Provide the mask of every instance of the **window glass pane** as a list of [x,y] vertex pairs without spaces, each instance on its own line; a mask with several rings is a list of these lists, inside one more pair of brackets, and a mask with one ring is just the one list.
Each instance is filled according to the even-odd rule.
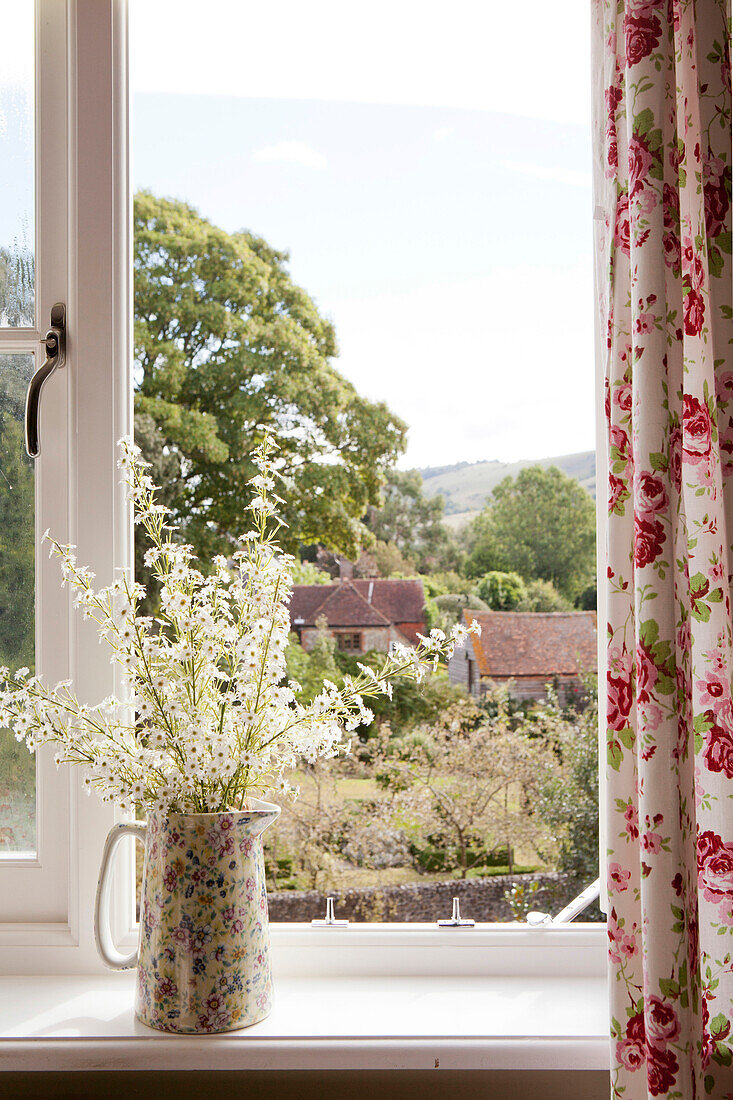
[[[34,368],[33,355],[0,355],[0,664],[13,670],[25,666],[33,673],[35,658],[34,620],[34,465],[25,452],[23,422],[25,393]],[[35,789],[35,761],[24,744],[19,744],[10,730],[0,730],[0,856],[32,852],[36,844]]]
[[0,68],[0,191],[2,198],[0,205],[0,326],[34,327],[34,223],[35,219],[34,154],[34,0],[0,0],[0,24],[3,28],[2,61]]

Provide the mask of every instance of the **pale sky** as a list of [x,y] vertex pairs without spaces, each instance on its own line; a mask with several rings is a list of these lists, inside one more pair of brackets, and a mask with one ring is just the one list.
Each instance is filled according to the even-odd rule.
[[508,462],[593,448],[592,216],[590,182],[588,1],[563,0],[564,23],[558,26],[557,7],[538,0],[512,6],[493,0],[389,0],[360,4],[338,0],[272,0],[268,3],[132,0],[133,185],[186,200],[228,231],[248,227],[291,255],[290,272],[335,324],[340,350],[337,366],[367,397],[384,400],[411,426],[405,466],[499,458]]

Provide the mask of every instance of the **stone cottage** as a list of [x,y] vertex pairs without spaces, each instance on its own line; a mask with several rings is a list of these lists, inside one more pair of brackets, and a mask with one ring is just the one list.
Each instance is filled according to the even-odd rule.
[[291,628],[297,635],[304,649],[312,649],[317,633],[317,620],[324,617],[341,651],[359,654],[372,650],[388,652],[393,641],[415,646],[418,633],[425,633],[425,598],[421,580],[385,579],[376,578],[355,579],[344,571],[337,583],[325,585],[294,585],[290,606]]
[[470,635],[465,646],[456,650],[449,664],[450,683],[460,685],[478,699],[486,690],[489,683],[504,684],[513,681],[512,695],[521,700],[538,700],[546,697],[546,686],[549,682],[556,687],[561,703],[567,703],[582,692],[582,672],[595,673],[597,669],[597,629],[595,612],[527,613],[464,610],[463,617],[466,624],[476,621],[481,625],[481,636]]

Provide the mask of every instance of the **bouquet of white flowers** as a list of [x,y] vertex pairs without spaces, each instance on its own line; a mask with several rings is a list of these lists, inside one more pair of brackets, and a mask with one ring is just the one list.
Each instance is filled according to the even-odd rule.
[[378,673],[361,664],[359,677],[344,677],[341,688],[328,680],[311,704],[299,703],[300,685],[286,679],[285,651],[288,643],[292,558],[280,551],[275,486],[275,443],[266,439],[253,455],[259,473],[251,480],[253,529],[242,536],[230,559],[215,557],[210,575],[195,568],[191,547],[179,543],[137,447],[122,439],[120,464],[134,504],[135,521],[144,527],[150,545],[144,559],[160,587],[160,611],[155,618],[138,613],[147,591],[122,573],[109,587],[93,589],[94,573],[77,564],[73,549],[45,534],[84,617],[93,619],[121,669],[130,702],[111,697],[92,707],[78,701],[69,680],[50,688],[23,668],[12,674],[0,668],[0,725],[9,726],[30,751],[49,741],[58,744],[55,762],[82,765],[84,786],[125,807],[200,813],[246,807],[248,795],[298,794],[288,778],[302,760],[310,762],[349,750],[343,735],[373,718],[364,701],[381,694],[391,697],[394,677],[421,679],[466,638],[467,627],[455,627],[450,638],[435,629],[414,648],[396,644]]

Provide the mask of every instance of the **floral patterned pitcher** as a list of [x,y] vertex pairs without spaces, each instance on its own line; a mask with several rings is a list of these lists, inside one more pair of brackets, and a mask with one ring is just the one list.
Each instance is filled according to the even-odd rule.
[[[126,823],[115,826],[107,838],[100,871],[95,919],[95,934],[101,959],[112,969],[138,968],[136,1014],[143,1023],[160,1030],[184,1033],[222,1032],[248,1026],[265,1018],[270,1012],[272,995],[268,913],[261,835],[281,812],[276,805],[252,798],[250,810],[203,814],[150,812],[147,824]],[[145,842],[145,852],[138,951],[129,957],[121,956],[112,943],[109,923],[110,857],[119,840],[128,833]]]

